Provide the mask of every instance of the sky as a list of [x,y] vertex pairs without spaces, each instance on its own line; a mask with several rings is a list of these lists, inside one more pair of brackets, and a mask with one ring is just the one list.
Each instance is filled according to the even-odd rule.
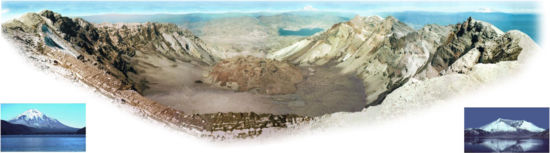
[[27,104],[19,103],[11,103],[7,104],[0,104],[0,118],[7,121],[13,119],[18,115],[30,109],[36,109],[41,112],[45,115],[52,118],[56,119],[62,123],[69,126],[76,128],[80,128],[85,127],[86,113],[86,108],[85,104],[81,103],[70,103],[48,104],[39,104],[25,103]]
[[465,128],[478,128],[489,123],[498,119],[499,118],[517,120],[525,120],[532,123],[541,128],[548,129],[549,125],[549,108],[465,108]]
[[262,1],[258,2],[242,1],[236,2],[226,1],[222,2],[202,1],[166,1],[162,2],[128,1],[27,1],[2,1],[1,13],[3,18],[11,18],[16,17],[28,12],[37,12],[46,9],[61,13],[67,16],[76,16],[106,14],[152,14],[165,13],[174,14],[197,13],[214,13],[237,12],[277,12],[300,11],[323,11],[356,13],[360,15],[373,14],[381,12],[412,11],[445,12],[496,12],[519,13],[534,13],[539,11],[539,2],[527,2],[523,1],[519,2],[511,1],[498,2],[484,1],[472,1],[420,2],[416,1],[396,2],[350,1],[345,2],[333,1]]

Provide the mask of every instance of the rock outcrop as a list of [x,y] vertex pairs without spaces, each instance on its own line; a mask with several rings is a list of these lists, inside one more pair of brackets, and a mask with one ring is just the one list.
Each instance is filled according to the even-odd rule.
[[[430,65],[437,71],[441,72],[450,67],[454,63],[461,58],[477,59],[474,63],[496,63],[500,61],[515,61],[523,50],[529,51],[536,49],[537,45],[527,36],[524,33],[514,30],[505,33],[488,23],[468,18],[464,23],[455,25],[453,32],[450,33],[443,44],[437,48],[437,50]],[[477,52],[472,55],[463,56],[471,52]],[[472,66],[472,60],[469,65]],[[523,42],[520,46],[520,41]]]
[[416,31],[392,17],[383,18],[375,16],[365,18],[357,16],[353,20],[335,25],[325,32],[308,38],[286,48],[270,53],[269,58],[287,61],[300,65],[329,65],[342,68],[341,73],[352,73],[361,77],[366,90],[366,105],[376,105],[383,101],[386,95],[404,84],[411,78],[423,80],[452,73],[468,73],[476,63],[496,63],[502,61],[512,61],[517,60],[520,53],[529,52],[537,48],[535,43],[524,34],[518,31],[503,32],[494,26],[487,23],[469,18],[463,23],[448,26],[428,25]]
[[238,91],[246,91],[253,90],[258,93],[269,94],[290,94],[296,92],[296,84],[303,80],[302,72],[297,68],[287,63],[269,59],[264,59],[247,55],[246,57],[236,57],[222,60],[214,66],[207,77],[206,82],[221,87],[232,89]]
[[71,18],[65,17],[51,11],[46,10],[39,13],[28,13],[19,19],[8,22],[2,25],[3,32],[21,42],[30,49],[39,53],[43,52],[44,48],[48,48],[64,52],[73,56],[84,62],[92,64],[114,76],[123,80],[123,84],[127,86],[125,89],[134,89],[141,92],[147,86],[141,82],[147,82],[146,78],[138,77],[140,72],[144,71],[144,66],[154,66],[158,63],[178,61],[191,62],[201,65],[209,65],[215,63],[219,58],[211,53],[214,51],[211,49],[198,38],[188,31],[179,28],[175,25],[171,24],[148,23],[142,24],[110,24],[94,25],[80,18]]
[[431,66],[437,71],[441,71],[445,69],[453,63],[459,58],[474,48],[477,48],[480,52],[484,52],[484,48],[479,46],[490,41],[495,39],[503,34],[503,32],[493,26],[486,23],[480,21],[476,21],[469,17],[464,23],[453,26],[453,31],[447,36],[445,41],[442,45],[438,47],[436,52],[431,62]]

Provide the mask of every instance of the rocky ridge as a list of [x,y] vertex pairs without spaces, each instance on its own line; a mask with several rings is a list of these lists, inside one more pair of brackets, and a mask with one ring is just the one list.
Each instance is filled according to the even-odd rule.
[[389,93],[406,83],[410,79],[424,80],[453,73],[468,73],[475,64],[482,63],[490,64],[505,61],[516,61],[521,52],[530,52],[538,47],[528,36],[518,31],[511,31],[504,33],[494,26],[487,23],[469,18],[463,23],[448,26],[428,25],[416,31],[392,17],[382,18],[377,16],[365,17],[358,16],[348,22],[337,24],[323,33],[310,37],[278,51],[270,53],[267,57],[300,65],[331,65],[342,68],[341,73],[351,73],[360,76],[366,89],[366,105],[373,105],[380,104]]
[[[25,46],[32,47],[35,52],[42,53],[47,48],[64,52],[73,56],[83,62],[91,64],[122,80],[126,89],[134,89],[140,92],[147,87],[142,82],[146,82],[148,78],[143,78],[139,77],[139,73],[145,69],[144,67],[152,67],[161,60],[167,62],[173,62],[177,61],[192,62],[202,65],[209,65],[214,63],[218,60],[217,56],[213,55],[213,51],[197,37],[193,35],[188,31],[179,28],[172,24],[147,23],[143,24],[107,24],[95,25],[79,18],[72,19],[47,10],[39,13],[28,13],[19,19],[2,25],[3,32],[16,39],[25,43]],[[153,59],[149,56],[158,57]]]

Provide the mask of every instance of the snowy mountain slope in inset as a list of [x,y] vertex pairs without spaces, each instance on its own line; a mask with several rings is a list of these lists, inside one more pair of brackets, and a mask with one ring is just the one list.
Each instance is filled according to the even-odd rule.
[[522,124],[517,128],[533,132],[541,132],[545,130],[545,129],[539,127],[529,122],[523,122],[523,124]]
[[533,124],[524,120],[514,120],[498,118],[498,119],[488,124],[481,127],[479,128],[485,131],[492,132],[514,132],[524,130],[531,132],[541,132],[545,130]]
[[34,119],[36,118],[40,119],[38,118],[43,118],[44,115],[39,111],[36,109],[30,109],[26,111],[16,117],[17,118],[19,118],[23,117],[28,120]]
[[18,124],[25,125],[30,127],[39,128],[60,129],[74,129],[60,122],[56,119],[51,118],[42,113],[36,109],[29,109],[11,120],[8,121],[13,124]]

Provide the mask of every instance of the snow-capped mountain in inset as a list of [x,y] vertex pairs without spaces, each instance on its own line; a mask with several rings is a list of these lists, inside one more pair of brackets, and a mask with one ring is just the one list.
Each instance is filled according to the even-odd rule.
[[8,121],[11,122],[9,123],[16,124],[24,125],[26,126],[35,128],[52,129],[75,129],[75,128],[67,126],[56,119],[48,117],[37,109],[29,109],[16,117]]
[[479,128],[485,131],[490,132],[518,132],[522,131],[535,132],[541,132],[545,130],[545,129],[539,127],[530,122],[523,120],[514,120],[498,118],[498,119],[490,123]]
[[45,117],[44,116],[41,112],[36,109],[30,109],[26,111],[16,117],[17,118],[21,117],[25,117],[29,119],[41,118]]

